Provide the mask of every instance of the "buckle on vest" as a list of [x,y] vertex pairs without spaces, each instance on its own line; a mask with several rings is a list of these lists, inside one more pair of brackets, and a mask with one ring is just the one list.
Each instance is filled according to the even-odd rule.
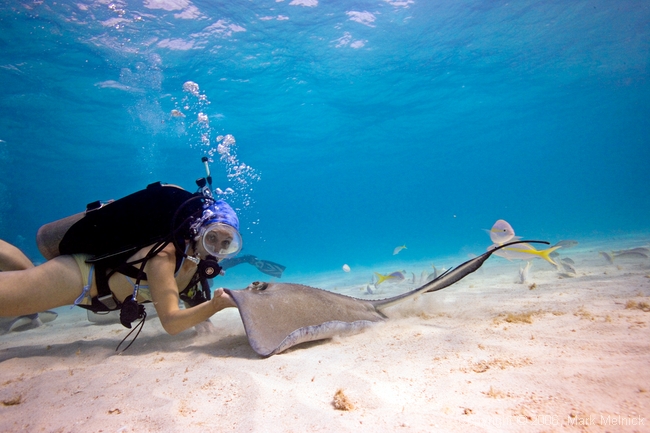
[[116,310],[118,306],[112,294],[111,294],[96,298],[100,302],[110,310]]

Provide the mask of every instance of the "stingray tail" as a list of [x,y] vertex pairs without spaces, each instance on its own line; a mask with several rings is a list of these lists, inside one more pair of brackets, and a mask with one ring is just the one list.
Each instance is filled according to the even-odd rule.
[[482,265],[495,251],[508,246],[524,242],[549,244],[549,242],[543,241],[536,241],[516,241],[503,244],[473,259],[467,261],[455,268],[446,271],[433,280],[414,290],[394,297],[380,300],[371,301],[377,310],[381,311],[383,309],[424,293],[437,291],[446,288],[479,269]]

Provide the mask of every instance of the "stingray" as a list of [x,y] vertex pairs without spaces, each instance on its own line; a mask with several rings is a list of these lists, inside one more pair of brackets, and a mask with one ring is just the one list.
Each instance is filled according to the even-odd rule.
[[497,250],[515,243],[549,243],[540,241],[518,241],[502,245],[443,273],[433,280],[412,291],[390,298],[374,300],[364,300],[299,284],[284,283],[255,282],[241,290],[226,290],[236,303],[240,313],[249,342],[254,351],[264,357],[274,355],[300,343],[331,338],[338,335],[347,335],[359,332],[375,323],[384,321],[388,318],[384,312],[385,309],[425,293],[438,291],[455,283],[476,270]]

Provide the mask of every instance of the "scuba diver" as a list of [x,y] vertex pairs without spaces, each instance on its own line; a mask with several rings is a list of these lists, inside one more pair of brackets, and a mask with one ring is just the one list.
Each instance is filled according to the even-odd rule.
[[[165,332],[173,335],[195,326],[205,326],[211,316],[223,309],[236,306],[231,297],[220,287],[212,294],[207,280],[221,274],[220,261],[234,257],[241,250],[242,244],[237,214],[225,201],[214,199],[211,188],[212,184],[207,158],[203,158],[207,176],[197,181],[199,192],[191,193],[177,186],[155,183],[142,190],[115,201],[90,203],[84,212],[44,225],[37,234],[37,246],[47,261],[36,267],[20,250],[4,241],[0,241],[0,295],[0,317],[27,316],[65,305],[76,305],[96,313],[120,310],[120,321],[127,329],[140,318],[140,331],[146,317],[144,302],[152,302]],[[187,308],[179,307],[181,299]]]

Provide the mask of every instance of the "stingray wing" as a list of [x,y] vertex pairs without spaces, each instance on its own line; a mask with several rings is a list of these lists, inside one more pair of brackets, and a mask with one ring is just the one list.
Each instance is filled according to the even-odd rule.
[[261,356],[270,356],[300,343],[330,338],[336,335],[356,333],[374,322],[385,320],[385,316],[377,310],[370,302],[298,284],[282,283],[266,283],[256,282],[242,290],[228,290],[238,307],[251,347]]

